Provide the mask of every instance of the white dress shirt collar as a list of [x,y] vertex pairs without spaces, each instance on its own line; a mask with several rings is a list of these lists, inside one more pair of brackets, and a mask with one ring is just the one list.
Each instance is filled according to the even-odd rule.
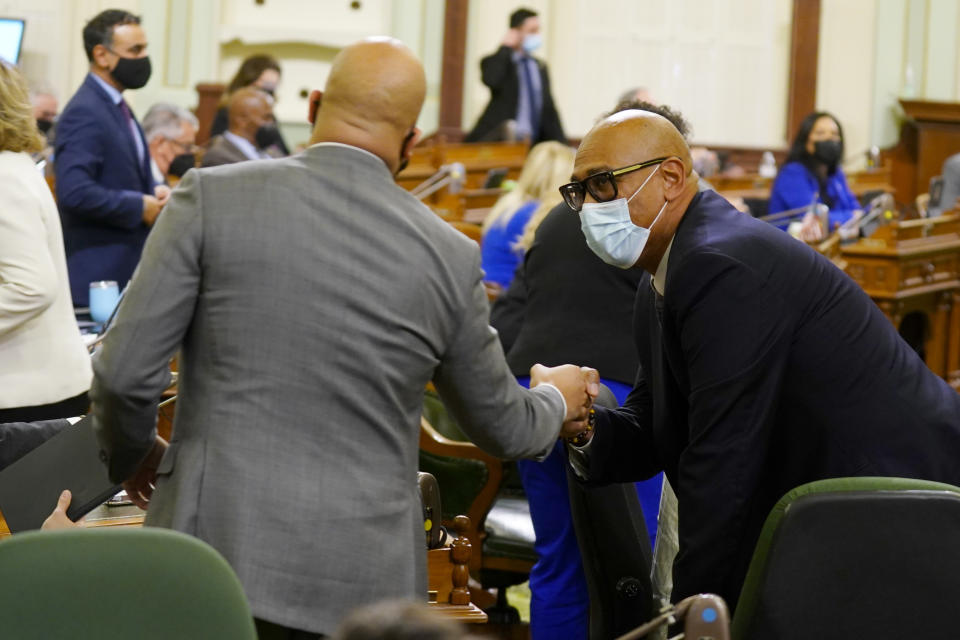
[[665,281],[667,273],[668,261],[670,252],[672,245],[673,239],[672,237],[658,265],[658,267],[653,277],[653,286],[656,292],[662,296],[665,295]]
[[119,91],[96,74],[91,72],[89,75],[106,91],[113,103],[119,105],[122,100],[121,92]]
[[268,157],[258,150],[253,143],[229,131],[225,131],[223,135],[225,139],[232,143],[235,146],[246,156],[252,160],[262,159]]
[[328,141],[330,142],[321,142],[310,145],[310,149],[318,147],[339,147],[354,150],[368,155],[376,159],[386,165],[382,158],[365,149],[344,143]]

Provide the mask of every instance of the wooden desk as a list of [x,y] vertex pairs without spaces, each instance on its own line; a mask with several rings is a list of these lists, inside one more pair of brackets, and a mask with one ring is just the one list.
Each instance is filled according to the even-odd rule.
[[[735,177],[726,177],[718,176],[707,179],[717,192],[729,199],[738,197],[748,199],[769,199],[772,186],[773,179],[760,177],[759,175],[746,175]],[[887,193],[895,193],[891,176],[891,165],[882,168],[866,170],[847,174],[848,185],[855,196],[860,197],[868,193],[879,191]]]
[[[489,169],[507,168],[507,179],[518,179],[529,149],[526,143],[496,142],[498,143],[474,143],[452,144],[437,143],[415,148],[408,166],[396,178],[398,184],[405,189],[410,190],[422,183],[443,166],[453,163],[463,163],[466,172],[464,186],[467,191],[482,189]],[[443,189],[434,196],[428,197],[427,204],[438,204],[447,192]]]
[[873,299],[891,322],[899,329],[905,317],[915,313],[923,314],[927,328],[924,346],[926,362],[930,369],[960,392],[960,211],[939,218],[896,222],[878,229],[871,237],[841,248],[841,256],[846,262],[846,271]]
[[[92,528],[126,526],[140,527],[143,523],[146,512],[133,505],[113,507],[102,505],[86,516],[86,528]],[[11,536],[8,526],[0,513],[0,538]],[[51,513],[55,505],[50,505]]]

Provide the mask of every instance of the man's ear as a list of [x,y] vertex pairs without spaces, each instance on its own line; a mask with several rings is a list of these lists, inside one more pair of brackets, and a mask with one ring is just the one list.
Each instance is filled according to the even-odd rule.
[[99,67],[105,69],[110,69],[110,57],[111,53],[103,44],[96,44],[92,52],[93,62]]
[[317,113],[321,104],[323,95],[322,91],[314,90],[310,94],[308,100],[308,115],[307,120],[311,125],[315,124]]
[[422,136],[422,132],[418,127],[414,127],[411,132],[412,134],[402,149],[403,158],[407,159],[411,158],[412,150],[419,142]]
[[664,195],[667,200],[672,200],[680,195],[683,191],[688,180],[691,179],[693,174],[688,172],[681,159],[677,157],[672,157],[662,163],[661,168],[661,172],[664,176],[665,180],[665,190]]

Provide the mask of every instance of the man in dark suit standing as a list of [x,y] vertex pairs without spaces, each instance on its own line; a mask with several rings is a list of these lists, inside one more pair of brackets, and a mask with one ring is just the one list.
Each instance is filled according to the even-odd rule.
[[90,281],[115,280],[122,288],[130,278],[138,262],[149,229],[169,196],[169,187],[154,187],[147,144],[139,124],[122,96],[124,90],[144,87],[151,74],[146,38],[138,17],[121,10],[105,10],[88,22],[83,31],[85,52],[90,63],[90,72],[63,112],[58,123],[55,152],[56,193],[61,216],[73,302],[78,306],[86,306]]
[[[466,138],[466,142],[501,140],[508,138],[529,139],[532,144],[548,140],[567,142],[551,94],[549,76],[545,63],[532,57],[532,52],[539,48],[542,42],[540,34],[540,22],[537,12],[522,8],[510,15],[508,32],[497,52],[481,60],[482,81],[491,90],[491,99],[476,125]],[[515,121],[515,133],[508,136],[506,130],[508,121]]]
[[590,482],[623,482],[644,479],[663,469],[678,496],[679,551],[674,564],[673,601],[700,592],[717,592],[734,607],[765,517],[780,496],[799,485],[823,478],[858,476],[908,477],[960,484],[960,395],[927,368],[861,288],[823,256],[771,226],[739,212],[715,192],[698,192],[689,149],[677,129],[662,116],[632,109],[607,117],[585,137],[576,157],[573,182],[561,188],[569,206],[579,211],[587,244],[609,264],[646,271],[637,293],[634,324],[641,371],[627,402],[617,411],[595,410],[593,431],[583,433],[580,446],[570,446],[573,469]]

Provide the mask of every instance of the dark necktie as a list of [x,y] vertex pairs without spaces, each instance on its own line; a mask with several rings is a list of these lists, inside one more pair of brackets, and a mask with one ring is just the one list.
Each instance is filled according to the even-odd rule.
[[534,61],[528,57],[522,57],[520,66],[522,71],[523,79],[528,97],[531,133],[531,139],[535,142],[539,136],[540,108],[532,78],[533,71],[529,68],[531,63],[535,65]]
[[124,116],[128,129],[131,129],[133,124],[133,119],[132,114],[128,106],[125,101],[121,100],[118,104],[121,111]]
[[121,100],[118,105],[124,117],[127,126],[127,130],[130,136],[138,162],[142,162],[143,159],[140,154],[140,148],[137,142],[136,135],[137,137],[136,128],[131,111],[125,101]]

